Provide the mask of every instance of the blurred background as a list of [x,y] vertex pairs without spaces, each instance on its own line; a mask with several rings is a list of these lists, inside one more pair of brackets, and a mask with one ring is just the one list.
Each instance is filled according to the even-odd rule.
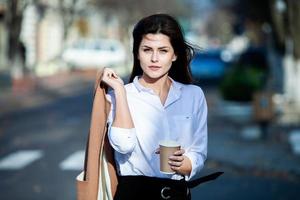
[[274,199],[279,200],[300,199],[300,88],[300,1],[288,0],[150,0],[0,0],[0,200],[37,199],[76,199],[75,178],[83,168],[83,159],[89,124],[92,103],[93,83],[96,77],[96,71],[104,66],[113,68],[127,82],[132,66],[132,39],[131,34],[134,24],[142,17],[156,13],[168,13],[176,17],[182,26],[187,41],[199,47],[191,64],[191,71],[196,82],[205,92],[209,109],[208,123],[209,129],[208,159],[201,175],[223,170],[225,174],[216,180],[199,186],[191,191],[193,199],[221,200],[244,199]]

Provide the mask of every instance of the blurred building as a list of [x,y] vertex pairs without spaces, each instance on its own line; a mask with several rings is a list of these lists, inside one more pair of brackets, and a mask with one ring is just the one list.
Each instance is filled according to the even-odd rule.
[[75,1],[77,4],[69,4],[73,1],[48,1],[44,0],[37,3],[32,3],[26,6],[24,10],[20,36],[21,41],[25,44],[26,50],[26,64],[29,69],[40,75],[51,73],[66,67],[61,61],[61,54],[65,47],[82,38],[111,38],[120,40],[121,39],[119,19],[114,16],[109,16],[97,8],[90,5],[85,0]]

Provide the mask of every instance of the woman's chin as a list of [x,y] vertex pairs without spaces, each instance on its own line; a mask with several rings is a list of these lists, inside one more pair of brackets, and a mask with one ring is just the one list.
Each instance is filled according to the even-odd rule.
[[163,77],[165,74],[159,73],[147,73],[149,74],[144,74],[144,75],[147,79],[156,80],[157,80]]

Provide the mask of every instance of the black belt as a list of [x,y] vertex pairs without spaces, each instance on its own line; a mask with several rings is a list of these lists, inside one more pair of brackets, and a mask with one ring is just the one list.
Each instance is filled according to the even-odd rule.
[[213,180],[214,180],[224,173],[225,172],[217,172],[210,174],[196,179],[191,181],[187,182],[188,188],[193,188],[199,185],[200,184],[205,183],[203,182],[207,182]]
[[147,200],[167,200],[165,199],[172,200],[190,200],[190,191],[187,185],[187,182],[183,179],[179,180],[175,180],[166,178],[151,177],[145,176],[119,176],[119,182],[116,194],[113,200],[142,200],[140,199]]
[[[143,198],[144,199],[170,199],[168,200],[177,199],[191,199],[190,194],[190,188],[194,188],[198,185],[208,181],[214,180],[218,177],[224,173],[222,172],[217,172],[210,174],[188,182],[183,179],[177,180],[162,178],[142,176],[119,176],[119,183],[117,193],[115,197],[116,200],[123,199],[129,199],[134,200]],[[132,188],[135,188],[134,192],[132,192]]]

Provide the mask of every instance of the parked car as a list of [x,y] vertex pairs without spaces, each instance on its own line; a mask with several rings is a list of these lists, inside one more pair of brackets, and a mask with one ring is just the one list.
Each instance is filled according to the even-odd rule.
[[194,57],[190,65],[192,74],[194,79],[198,80],[207,79],[221,79],[223,76],[225,72],[228,63],[225,60],[222,54],[222,50],[206,50],[208,51],[200,52],[196,52]]
[[125,49],[121,42],[116,40],[106,39],[98,39],[96,40],[80,40],[76,42],[70,46],[65,49],[62,54],[62,59],[72,67],[77,68],[94,68],[106,66],[111,67],[125,63],[126,56]]

